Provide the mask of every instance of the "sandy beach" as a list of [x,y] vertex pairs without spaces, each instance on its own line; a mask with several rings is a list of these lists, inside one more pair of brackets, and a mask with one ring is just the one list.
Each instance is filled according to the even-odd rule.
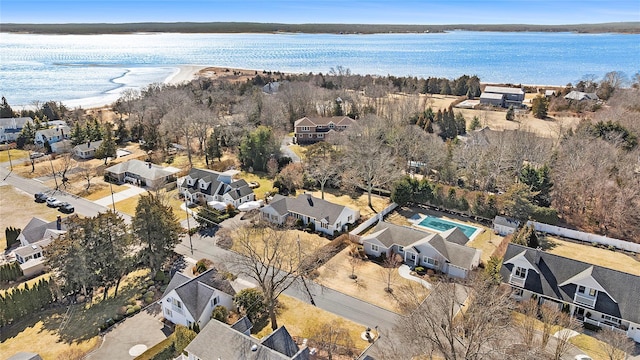
[[183,65],[178,67],[176,72],[175,72],[166,79],[165,79],[164,83],[169,84],[175,85],[185,83],[183,82],[188,82],[196,78],[201,71],[202,70],[207,68],[207,66],[189,65]]

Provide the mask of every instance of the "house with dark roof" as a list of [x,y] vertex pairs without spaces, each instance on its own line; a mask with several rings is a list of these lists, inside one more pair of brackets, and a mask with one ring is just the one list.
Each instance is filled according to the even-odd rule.
[[540,303],[550,304],[567,309],[571,315],[581,321],[601,327],[607,327],[624,333],[640,343],[640,277],[635,275],[548,253],[544,251],[510,243],[505,253],[501,272],[502,280],[513,288],[513,296],[518,300],[529,299],[535,296]]
[[20,246],[11,252],[11,256],[19,263],[24,275],[28,277],[35,275],[44,271],[44,250],[53,240],[66,233],[68,218],[63,218],[58,216],[57,220],[52,222],[47,222],[34,216],[17,237],[20,242]]
[[494,232],[502,236],[506,236],[507,235],[515,232],[518,228],[520,224],[520,221],[510,218],[502,216],[495,216],[493,223],[493,228]]
[[525,98],[525,91],[521,88],[517,88],[497,86],[486,86],[480,97],[480,104],[486,104],[504,107],[514,106],[516,108],[520,108]]
[[304,117],[294,122],[294,141],[299,144],[308,143],[312,143],[325,140],[337,131],[343,131],[345,130],[355,123],[355,120],[346,116],[336,116],[332,117]]
[[21,117],[17,118],[0,118],[0,143],[5,141],[10,142],[16,141],[24,126],[28,123],[33,124],[33,119],[29,117]]
[[231,359],[254,360],[308,360],[310,356],[308,346],[298,346],[284,326],[279,328],[262,339],[253,338],[245,329],[248,319],[243,318],[231,326],[214,319],[208,323],[185,349],[189,360],[210,360]]
[[37,130],[35,134],[35,141],[34,139],[36,145],[44,145],[46,142],[50,145],[57,142],[68,139],[70,138],[71,130],[67,125],[56,125],[52,127],[44,129]]
[[187,176],[178,179],[178,188],[180,193],[190,201],[196,203],[220,202],[232,205],[236,208],[244,203],[255,200],[255,195],[252,189],[244,179],[233,179],[239,172],[235,170],[230,170],[223,172],[218,172],[210,170],[193,168]]
[[278,194],[271,200],[270,204],[260,209],[263,219],[272,223],[283,225],[288,219],[299,220],[306,226],[310,223],[314,224],[316,231],[322,232],[332,236],[337,232],[342,232],[347,230],[349,225],[355,223],[360,217],[360,211],[356,210],[321,199],[314,197],[309,194],[301,194],[295,198],[282,196]]
[[101,139],[97,141],[88,141],[84,143],[76,145],[73,149],[73,153],[78,157],[84,159],[90,159],[94,157],[97,150],[103,142]]
[[202,328],[208,323],[211,317],[213,309],[218,306],[223,306],[229,310],[233,310],[233,298],[235,292],[225,275],[214,268],[212,268],[194,278],[191,278],[181,273],[177,273],[173,276],[159,302],[162,306],[163,316],[168,320],[175,324],[183,325],[189,327],[196,323]]
[[160,187],[166,184],[176,181],[176,175],[181,170],[173,167],[164,167],[136,159],[132,159],[112,166],[104,170],[105,176],[121,183],[127,182],[142,186],[146,186],[151,188]]
[[455,227],[439,234],[424,231],[413,228],[380,221],[371,231],[368,235],[363,236],[361,240],[365,253],[371,256],[378,257],[383,254],[388,258],[396,254],[402,257],[404,263],[412,267],[420,266],[438,270],[453,277],[466,278],[472,270],[480,264],[481,251],[464,245],[470,240],[459,228]]

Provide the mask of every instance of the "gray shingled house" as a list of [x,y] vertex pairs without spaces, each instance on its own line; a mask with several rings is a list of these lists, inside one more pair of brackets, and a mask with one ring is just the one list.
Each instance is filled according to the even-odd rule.
[[315,226],[315,230],[333,236],[337,232],[341,232],[347,230],[349,224],[353,224],[360,218],[360,211],[356,210],[305,194],[301,194],[295,198],[278,195],[274,196],[269,205],[260,209],[264,220],[277,224],[283,224],[290,218],[303,221],[304,226],[312,222]]
[[186,196],[189,201],[196,203],[220,202],[232,205],[236,208],[244,203],[255,200],[255,195],[252,189],[244,179],[233,179],[240,172],[235,170],[228,170],[223,173],[205,169],[199,169],[193,168],[187,176],[179,178],[177,182],[179,190],[182,195]]
[[525,98],[525,91],[521,88],[517,88],[497,86],[486,86],[480,97],[480,103],[483,104],[492,104],[490,105],[505,107],[514,106],[514,108],[520,108]]
[[568,310],[571,315],[580,321],[603,327],[607,327],[622,332],[640,343],[640,277],[630,274],[548,253],[542,251],[510,243],[507,248],[501,270],[502,280],[513,288],[513,296],[518,300],[526,300],[535,295],[540,303],[553,304]]
[[309,348],[305,346],[299,347],[284,326],[281,327],[262,339],[257,339],[249,334],[252,325],[245,317],[230,326],[219,321],[215,320],[210,321],[200,332],[197,336],[185,349],[189,360],[208,360],[231,359],[256,360],[309,360]]
[[208,323],[211,317],[213,309],[218,306],[224,306],[229,310],[233,310],[233,298],[235,291],[224,274],[214,268],[206,271],[195,278],[191,278],[181,273],[176,273],[169,283],[159,302],[162,306],[163,316],[174,324],[179,324],[189,327],[194,324],[198,324],[202,328]]
[[377,257],[384,254],[387,258],[393,254],[401,254],[404,263],[410,266],[420,266],[438,270],[453,277],[466,278],[471,270],[479,265],[481,254],[480,250],[465,246],[469,239],[459,228],[455,227],[446,231],[441,234],[437,234],[381,221],[371,231],[368,235],[363,236],[361,240],[366,254]]

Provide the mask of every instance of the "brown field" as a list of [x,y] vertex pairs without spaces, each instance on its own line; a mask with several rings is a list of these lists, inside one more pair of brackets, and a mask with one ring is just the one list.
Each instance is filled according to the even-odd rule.
[[[355,269],[356,280],[351,279],[352,269],[349,263],[349,248],[346,248],[324,265],[318,269],[319,276],[315,280],[319,283],[327,287],[362,300],[394,312],[401,312],[400,304],[397,297],[384,291],[387,285],[385,271],[381,266],[369,261],[365,261]],[[425,298],[428,295],[429,291],[417,282],[405,279],[398,275],[396,270],[390,287],[397,292],[404,291],[410,291],[417,296]]]
[[[358,193],[357,197],[353,197],[333,189],[325,190],[325,200],[337,204],[360,210],[360,214],[362,218],[366,219],[376,215],[377,214],[368,207],[368,197],[366,193],[362,194]],[[389,198],[372,195],[372,204],[378,213],[390,204]],[[321,198],[321,192],[319,191],[306,191],[316,197]]]
[[547,236],[546,239],[551,243],[549,247],[546,251],[553,254],[589,263],[640,276],[640,259],[628,255],[620,251],[613,251],[588,245]]

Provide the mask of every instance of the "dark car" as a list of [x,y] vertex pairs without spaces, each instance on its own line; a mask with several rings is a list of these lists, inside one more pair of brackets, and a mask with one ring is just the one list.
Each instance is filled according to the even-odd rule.
[[43,203],[47,201],[48,196],[44,193],[39,192],[34,195],[35,201],[39,203]]
[[69,214],[74,212],[75,211],[74,206],[70,204],[65,202],[58,208],[59,211]]

